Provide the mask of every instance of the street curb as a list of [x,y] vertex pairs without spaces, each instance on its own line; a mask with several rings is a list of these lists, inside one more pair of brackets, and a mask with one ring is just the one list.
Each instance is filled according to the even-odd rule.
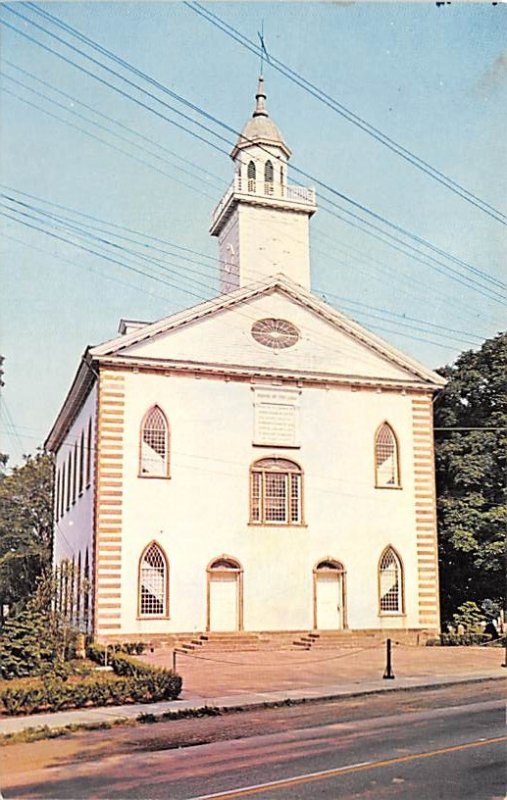
[[[8,744],[23,735],[32,736],[37,739],[56,738],[67,733],[108,729],[112,727],[154,723],[179,719],[194,718],[245,712],[253,710],[270,709],[307,705],[352,698],[365,697],[393,693],[427,691],[461,685],[505,680],[507,675],[488,675],[486,676],[468,677],[404,686],[390,684],[384,687],[335,692],[315,696],[291,697],[260,701],[225,704],[205,702],[192,708],[172,709],[157,713],[150,712],[150,707],[157,704],[146,703],[145,710],[134,716],[125,716],[119,715],[108,720],[75,723],[27,726],[18,731],[7,733],[0,733],[0,746]],[[112,711],[111,707],[104,707],[104,710]],[[28,715],[25,719],[30,720]]]

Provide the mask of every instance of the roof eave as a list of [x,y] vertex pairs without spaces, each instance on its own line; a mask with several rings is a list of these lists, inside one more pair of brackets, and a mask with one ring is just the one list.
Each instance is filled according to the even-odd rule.
[[44,443],[44,449],[48,452],[55,453],[64,439],[96,380],[97,376],[93,369],[93,360],[90,356],[89,346],[84,352],[74,378],[64,401],[53,425]]

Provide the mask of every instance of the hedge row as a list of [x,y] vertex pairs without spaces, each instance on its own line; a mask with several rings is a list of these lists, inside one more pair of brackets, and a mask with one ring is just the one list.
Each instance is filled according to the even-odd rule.
[[464,634],[450,633],[441,633],[438,638],[429,639],[425,642],[427,646],[465,646],[482,645],[492,640],[490,634],[468,632]]
[[[182,682],[181,677],[172,671],[158,668],[143,664],[125,654],[116,654],[112,657],[113,675],[90,676],[76,682],[57,679],[43,680],[36,678],[25,681],[22,686],[10,687],[0,689],[0,702],[8,715],[36,713],[43,711],[52,711],[89,706],[118,705],[135,702],[144,703],[175,699],[180,694]],[[97,650],[102,650],[93,646]]]

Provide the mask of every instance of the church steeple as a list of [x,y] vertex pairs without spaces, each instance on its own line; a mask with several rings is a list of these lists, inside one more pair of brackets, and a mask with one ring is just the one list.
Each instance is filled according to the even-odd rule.
[[310,288],[309,241],[308,221],[316,209],[314,190],[299,186],[290,186],[287,182],[287,166],[291,152],[278,128],[267,112],[264,79],[261,75],[258,81],[253,114],[244,127],[230,155],[236,165],[234,180],[213,213],[210,233],[219,238],[221,273],[221,289],[224,293],[281,271],[306,288]]

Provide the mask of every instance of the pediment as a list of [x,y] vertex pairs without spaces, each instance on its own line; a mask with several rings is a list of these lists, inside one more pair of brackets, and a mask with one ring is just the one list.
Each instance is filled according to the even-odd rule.
[[[184,362],[284,372],[338,376],[351,376],[371,380],[413,382],[443,385],[442,378],[390,346],[385,342],[284,277],[277,276],[269,281],[239,290],[142,328],[92,349],[91,356],[136,360]],[[289,338],[291,345],[284,347],[270,341],[260,342],[252,335],[252,329],[261,320],[282,320],[288,322],[298,334]]]

